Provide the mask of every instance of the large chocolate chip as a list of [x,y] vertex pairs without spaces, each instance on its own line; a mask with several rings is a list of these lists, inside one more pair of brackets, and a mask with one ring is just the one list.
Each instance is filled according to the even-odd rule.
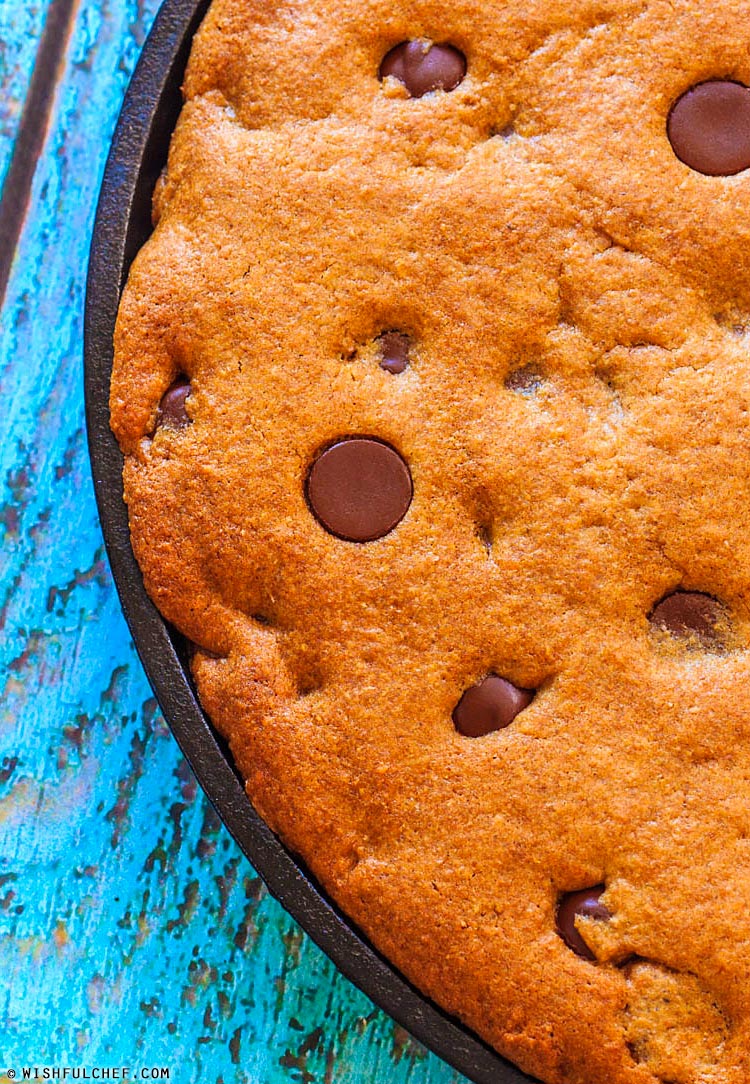
[[724,629],[728,622],[728,615],[721,603],[707,593],[679,590],[667,596],[655,606],[650,615],[650,621],[654,627],[682,639],[698,638],[705,647],[722,646],[724,639]]
[[379,74],[381,81],[388,76],[393,76],[404,84],[411,97],[418,98],[433,90],[451,91],[459,85],[466,75],[467,65],[465,55],[451,44],[433,44],[423,39],[401,42],[388,52],[381,63]]
[[389,533],[403,518],[411,503],[413,492],[412,479],[407,465],[399,453],[390,445],[372,438],[353,437],[342,440],[325,450],[314,462],[308,475],[306,489],[308,502],[315,516],[329,532],[345,540],[359,542],[373,541]]
[[184,377],[180,377],[171,385],[162,398],[158,409],[157,420],[157,426],[167,426],[172,428],[183,429],[191,423],[185,407],[185,403],[191,392],[191,385],[188,379]]
[[511,682],[494,674],[490,674],[477,684],[465,692],[453,712],[452,718],[459,733],[468,737],[480,737],[509,726],[520,712],[530,704],[534,696],[533,691],[517,687]]
[[600,899],[606,889],[603,884],[591,888],[566,894],[561,897],[558,906],[556,920],[558,934],[577,955],[592,961],[597,959],[582,937],[575,925],[576,916],[585,917],[601,921],[608,921],[612,915]]
[[750,168],[750,90],[740,82],[716,80],[698,84],[680,97],[673,107],[668,119],[668,135],[676,156],[692,169],[710,176],[728,176]]
[[410,341],[408,336],[398,331],[388,331],[379,336],[378,343],[381,357],[380,367],[391,374],[400,374],[406,369],[409,363],[409,353]]

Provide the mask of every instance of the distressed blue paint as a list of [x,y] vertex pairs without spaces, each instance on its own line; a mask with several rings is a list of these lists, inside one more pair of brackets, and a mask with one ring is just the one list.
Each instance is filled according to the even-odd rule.
[[[127,80],[157,6],[156,0],[81,0],[0,326],[0,838],[0,1071],[25,1064],[169,1066],[173,1080],[305,1084],[458,1084],[459,1077],[426,1053],[346,981],[268,895],[199,792],[156,707],[125,628],[103,554],[86,459],[81,382],[81,314],[89,234],[107,146]],[[40,28],[39,9],[22,0],[0,0],[4,108],[0,138],[0,163],[6,163]]]
[[17,3],[12,0],[0,0],[0,190],[4,182],[18,129],[25,94],[28,88],[35,52],[42,29],[48,4],[47,0],[39,0],[26,3]]

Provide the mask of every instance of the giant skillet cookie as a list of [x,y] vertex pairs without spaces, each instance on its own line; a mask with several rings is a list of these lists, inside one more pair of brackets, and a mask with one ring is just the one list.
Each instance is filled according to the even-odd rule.
[[750,33],[750,0],[412,0],[215,0],[195,42],[185,82],[186,101],[155,198],[155,232],[134,263],[120,309],[111,402],[113,427],[122,447],[133,543],[149,592],[165,616],[195,644],[192,669],[205,710],[228,739],[254,805],[373,941],[414,983],[527,1071],[552,1084],[744,1084],[750,1081]]

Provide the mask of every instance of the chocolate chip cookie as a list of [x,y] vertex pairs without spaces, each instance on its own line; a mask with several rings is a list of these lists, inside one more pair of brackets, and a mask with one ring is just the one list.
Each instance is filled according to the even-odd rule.
[[389,4],[376,0],[215,0],[195,42],[185,80],[185,102],[154,202],[155,232],[134,262],[120,306],[111,397],[112,424],[123,451],[133,545],[152,599],[195,646],[192,667],[203,706],[230,744],[253,804],[382,952],[418,987],[545,1084],[746,1084],[750,1079],[750,324],[750,0],[459,0]]

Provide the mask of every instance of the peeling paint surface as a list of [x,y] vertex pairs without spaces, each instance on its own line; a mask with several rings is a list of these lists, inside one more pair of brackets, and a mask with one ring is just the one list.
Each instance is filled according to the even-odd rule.
[[[45,142],[37,167],[0,321],[0,912],[0,1082],[25,1065],[168,1067],[171,1081],[266,1084],[460,1084],[462,1079],[424,1049],[345,980],[270,896],[203,796],[163,721],[130,641],[104,554],[87,462],[82,391],[82,307],[90,233],[108,144],[124,92],[158,5],[157,0],[79,0],[64,51]],[[46,14],[55,0],[0,0],[0,186],[7,172]]]

